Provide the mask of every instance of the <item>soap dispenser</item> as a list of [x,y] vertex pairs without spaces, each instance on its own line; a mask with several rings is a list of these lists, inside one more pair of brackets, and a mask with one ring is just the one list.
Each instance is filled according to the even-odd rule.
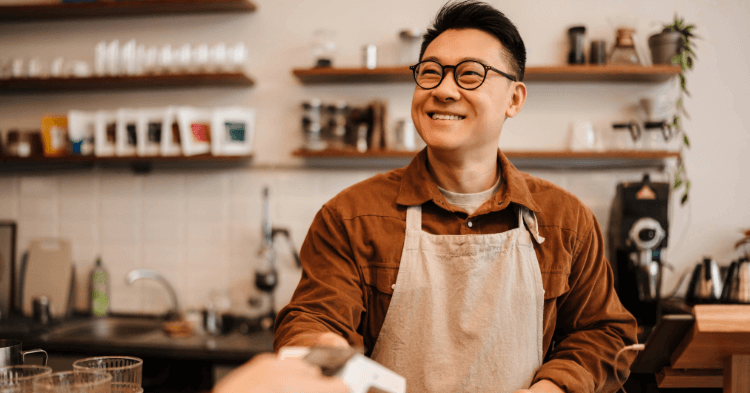
[[109,288],[108,273],[104,267],[103,268],[101,257],[97,257],[96,264],[92,270],[89,283],[89,288],[90,310],[93,316],[102,316],[107,315],[109,307]]

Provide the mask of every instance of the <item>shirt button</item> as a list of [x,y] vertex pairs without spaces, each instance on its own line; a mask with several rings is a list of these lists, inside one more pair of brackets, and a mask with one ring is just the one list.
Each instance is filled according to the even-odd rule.
[[469,228],[473,227],[473,225],[472,221],[468,221],[467,224],[467,225]]
[[393,284],[392,283],[391,289],[394,290],[395,290],[395,286],[397,285]]

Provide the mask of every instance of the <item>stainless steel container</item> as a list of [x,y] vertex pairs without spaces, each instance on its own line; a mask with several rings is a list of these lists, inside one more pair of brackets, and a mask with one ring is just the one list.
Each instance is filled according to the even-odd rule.
[[747,258],[741,258],[741,259],[732,263],[730,267],[725,281],[721,299],[723,303],[740,304],[750,304],[750,260]]
[[715,303],[719,302],[722,292],[723,286],[718,265],[715,261],[709,258],[705,258],[702,262],[698,263],[694,269],[688,288],[686,299],[689,303]]
[[44,359],[43,365],[47,365],[48,356],[45,350],[40,349],[36,349],[25,351],[22,350],[22,342],[17,340],[12,340],[0,339],[0,367],[20,365],[24,364],[26,355],[34,353],[43,353]]

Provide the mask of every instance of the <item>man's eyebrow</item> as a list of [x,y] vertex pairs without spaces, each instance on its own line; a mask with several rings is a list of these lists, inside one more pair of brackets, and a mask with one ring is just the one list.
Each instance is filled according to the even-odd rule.
[[[483,64],[487,64],[487,61],[479,58],[473,57],[463,57],[459,62],[470,60],[471,61],[475,61]],[[437,58],[438,57],[431,56],[430,57],[426,57],[421,60],[424,61],[428,61],[426,60],[434,61],[440,63]]]

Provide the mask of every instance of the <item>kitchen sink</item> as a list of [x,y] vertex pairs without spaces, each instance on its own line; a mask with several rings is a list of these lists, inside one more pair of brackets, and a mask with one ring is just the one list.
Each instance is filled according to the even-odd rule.
[[163,322],[161,319],[144,318],[103,317],[77,321],[73,321],[63,324],[49,333],[49,338],[56,338],[77,339],[81,338],[90,339],[108,340],[113,339],[124,339],[138,337],[152,332],[161,330]]

